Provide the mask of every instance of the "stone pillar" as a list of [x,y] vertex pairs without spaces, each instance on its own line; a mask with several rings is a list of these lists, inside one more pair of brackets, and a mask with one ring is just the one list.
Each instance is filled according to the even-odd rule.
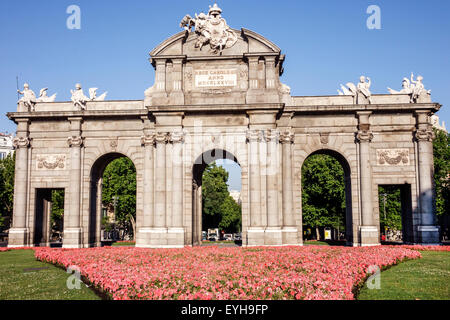
[[369,119],[371,112],[358,112],[359,122],[359,130],[357,134],[357,139],[359,143],[360,176],[360,187],[361,209],[361,215],[362,219],[360,227],[360,244],[364,246],[379,245],[379,232],[377,227],[374,222],[373,210],[374,204],[373,205],[372,182],[372,172],[370,158],[370,144],[373,138],[373,134],[370,130],[370,124]]
[[172,90],[169,97],[170,99],[170,103],[174,105],[184,105],[184,95],[182,85],[183,73],[182,68],[183,70],[183,64],[182,66],[183,60],[181,59],[173,59],[172,80]]
[[63,248],[79,248],[82,246],[81,239],[81,229],[80,225],[81,215],[80,205],[81,197],[81,152],[84,138],[81,135],[81,126],[82,118],[69,118],[71,135],[67,140],[70,148],[70,165],[69,187],[68,189],[69,193],[68,200],[69,198],[68,211],[64,216],[64,229]]
[[258,130],[249,130],[247,133],[247,138],[249,145],[249,172],[250,214],[250,220],[248,232],[246,244],[251,246],[264,244],[264,229],[262,225],[261,208],[261,177],[259,153],[259,145],[261,141],[261,132]]
[[419,238],[417,242],[424,244],[439,244],[439,228],[436,224],[436,221],[434,209],[433,174],[434,170],[433,159],[433,147],[432,142],[434,138],[434,134],[429,123],[429,115],[428,111],[416,111],[417,123],[417,129],[415,133],[415,137],[417,144],[418,154],[419,194],[420,224],[417,231]]
[[8,247],[23,247],[28,245],[29,240],[29,230],[27,226],[28,182],[28,155],[30,143],[30,139],[28,137],[28,128],[29,124],[28,120],[17,120],[18,125],[17,130],[17,135],[13,142],[16,151],[15,176],[14,196],[13,217],[13,225],[9,232]]
[[168,230],[169,236],[167,245],[183,247],[184,245],[184,235],[185,231],[183,225],[183,153],[184,132],[180,131],[171,133],[170,137],[170,141],[173,145],[172,164],[172,200],[173,204],[172,209],[172,224]]
[[154,220],[154,227],[159,228],[166,228],[166,146],[168,138],[167,133],[157,133],[155,137],[156,146],[155,181],[155,197]]
[[265,231],[265,245],[282,245],[282,237],[278,204],[278,177],[279,169],[278,160],[279,132],[275,130],[268,130],[265,135],[268,149],[267,152],[267,195],[267,227]]
[[298,231],[293,210],[293,182],[292,173],[293,169],[292,162],[292,145],[294,141],[294,134],[288,130],[281,133],[280,138],[280,142],[282,145],[282,201],[283,227],[282,231],[283,237],[283,245],[298,244]]
[[141,143],[144,148],[144,157],[143,180],[143,215],[142,219],[136,219],[137,226],[136,247],[145,247],[149,246],[151,241],[150,239],[151,229],[154,224],[154,186],[155,182],[154,177],[154,157],[155,133],[150,130],[144,130],[144,135],[141,139]]

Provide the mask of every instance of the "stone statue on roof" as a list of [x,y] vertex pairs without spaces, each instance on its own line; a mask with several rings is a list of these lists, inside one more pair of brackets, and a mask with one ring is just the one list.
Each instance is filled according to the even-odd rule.
[[195,44],[195,47],[201,50],[205,45],[209,44],[212,52],[215,53],[221,53],[224,49],[232,47],[236,43],[238,38],[236,34],[227,24],[225,19],[221,17],[222,9],[217,6],[215,3],[209,10],[208,15],[201,13],[199,15],[195,14],[195,19],[188,15],[185,16],[180,23],[180,27],[184,28],[187,32],[194,28],[198,38]]

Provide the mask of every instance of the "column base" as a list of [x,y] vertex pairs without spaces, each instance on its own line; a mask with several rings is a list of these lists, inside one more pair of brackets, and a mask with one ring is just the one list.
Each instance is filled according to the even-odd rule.
[[264,239],[265,245],[270,246],[279,246],[283,244],[283,240],[282,231],[280,227],[269,227],[265,229]]
[[9,230],[8,237],[8,247],[11,248],[15,248],[26,247],[28,243],[29,233],[28,229],[26,228],[13,228]]
[[264,228],[260,227],[252,227],[247,230],[247,238],[245,242],[247,243],[243,244],[243,245],[248,246],[264,246],[265,242],[265,235]]
[[299,240],[298,232],[299,234],[299,232],[297,227],[283,227],[282,230],[282,244],[286,246],[293,245],[293,246],[302,245],[302,244]]
[[375,226],[360,226],[360,245],[363,246],[376,246],[380,245],[380,240],[378,228]]
[[417,230],[418,234],[419,244],[426,245],[439,245],[440,243],[440,228],[437,226],[418,226]]
[[184,228],[141,228],[137,230],[136,243],[136,248],[184,248],[184,242],[185,232]]
[[82,248],[82,244],[81,239],[82,232],[81,228],[66,228],[68,229],[64,229],[63,238],[63,248],[71,249],[75,249]]

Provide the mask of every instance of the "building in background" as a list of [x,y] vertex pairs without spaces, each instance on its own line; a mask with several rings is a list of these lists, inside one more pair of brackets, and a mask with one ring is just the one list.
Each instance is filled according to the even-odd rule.
[[3,133],[0,132],[0,160],[1,160],[7,157],[8,155],[13,153],[14,152],[13,141],[13,134]]
[[231,192],[230,190],[230,195],[236,202],[236,204],[237,202],[240,206],[242,202],[241,197],[241,193],[238,191],[232,190]]
[[441,126],[439,118],[436,114],[431,116],[431,122],[434,128],[447,132],[444,121],[442,121],[442,125]]

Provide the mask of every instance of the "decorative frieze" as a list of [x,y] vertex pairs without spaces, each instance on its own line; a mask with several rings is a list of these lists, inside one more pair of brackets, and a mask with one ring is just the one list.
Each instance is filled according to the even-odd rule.
[[45,169],[54,170],[61,170],[66,168],[66,155],[62,154],[49,154],[45,155],[37,155],[36,160],[36,169],[39,170],[47,170]]
[[409,149],[378,149],[377,152],[377,164],[381,166],[406,166],[410,165],[410,162]]
[[80,136],[71,136],[73,137],[68,137],[67,141],[70,148],[71,147],[80,147],[84,144],[83,143],[84,138]]
[[329,143],[329,133],[320,133],[320,140],[321,144],[326,145]]
[[30,146],[30,139],[27,137],[17,137],[13,139],[13,144],[14,148],[18,149],[19,148],[28,148],[26,147]]

